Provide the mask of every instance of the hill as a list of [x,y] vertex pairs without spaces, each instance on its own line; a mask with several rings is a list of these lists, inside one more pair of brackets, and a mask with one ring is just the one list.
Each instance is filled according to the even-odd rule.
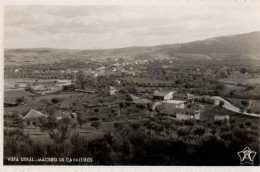
[[5,58],[6,62],[13,61],[19,61],[19,59],[23,61],[27,59],[28,60],[33,57],[34,59],[41,60],[49,60],[51,61],[64,60],[72,58],[76,58],[80,60],[85,59],[95,58],[103,60],[108,57],[116,58],[123,57],[127,59],[140,58],[146,59],[151,58],[160,57],[158,58],[174,57],[180,59],[202,60],[207,59],[249,59],[259,59],[260,51],[259,47],[260,43],[260,31],[254,32],[236,35],[218,37],[214,38],[186,43],[180,44],[161,45],[155,46],[147,46],[133,47],[119,48],[109,49],[91,50],[69,49],[36,48],[24,49],[5,49]]

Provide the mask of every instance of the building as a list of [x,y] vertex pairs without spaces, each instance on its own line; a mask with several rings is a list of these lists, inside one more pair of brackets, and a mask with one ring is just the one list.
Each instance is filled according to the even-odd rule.
[[199,120],[200,120],[200,110],[195,110],[194,115],[194,119]]
[[187,120],[192,119],[194,118],[190,115],[185,114],[181,113],[177,113],[176,115],[176,119],[179,120]]
[[229,122],[229,115],[220,116],[216,115],[214,117],[214,121],[227,121],[228,124]]
[[176,109],[184,109],[185,107],[185,105],[186,101],[176,100],[167,100],[165,101],[167,105],[168,104]]
[[172,98],[173,94],[173,91],[161,90],[162,91],[155,92],[153,95],[153,99],[156,100],[172,100],[173,96]]
[[160,104],[158,104],[158,106],[157,110],[161,113],[172,116],[174,116],[178,113],[186,113],[184,112],[185,110],[185,103],[186,103],[185,101],[173,100],[168,100],[160,102]]
[[172,97],[174,97],[171,99],[178,100],[188,100],[188,94],[183,92],[174,92]]
[[47,116],[40,112],[32,109],[23,117],[24,125],[28,124],[27,125],[37,124],[35,125],[39,124],[39,119],[43,117],[46,118],[44,117],[48,117]]
[[117,91],[116,87],[110,86],[106,87],[100,92],[100,94],[109,95],[115,95]]
[[114,95],[115,94],[117,90],[116,91],[116,87],[114,87],[110,86],[109,89],[109,93],[110,95]]

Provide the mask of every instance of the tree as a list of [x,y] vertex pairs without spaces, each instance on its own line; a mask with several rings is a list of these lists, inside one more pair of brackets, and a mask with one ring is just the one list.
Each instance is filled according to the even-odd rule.
[[60,102],[60,99],[58,98],[52,98],[51,101],[53,104],[56,104]]
[[83,117],[82,113],[78,113],[78,115],[77,120],[80,126],[80,130],[81,129],[83,124],[87,122],[86,121]]
[[57,120],[54,116],[49,116],[47,120],[41,120],[41,128],[43,131],[47,131],[51,139],[52,138],[55,142],[55,143],[59,144],[60,143],[64,143],[65,140],[68,139],[71,133],[74,128],[74,126],[70,127],[71,123],[70,119],[68,118],[62,118],[61,120]]
[[221,100],[219,103],[219,106],[222,107],[224,106],[225,102]]
[[98,121],[94,121],[96,122],[92,122],[91,125],[92,127],[96,128],[96,129],[98,133],[98,128],[100,127],[101,123]]
[[240,73],[244,74],[249,71],[245,68],[241,68],[240,71]]
[[16,99],[16,103],[19,105],[24,104],[25,99],[22,95],[22,97]]
[[199,135],[199,136],[203,135],[206,131],[206,128],[205,127],[197,126],[199,127],[195,127],[193,131],[195,135]]
[[131,130],[131,128],[127,125],[123,123],[114,123],[114,127],[118,130],[117,131],[119,134],[123,139],[124,141],[125,137],[125,135],[126,137]]
[[224,90],[225,89],[225,85],[221,83],[218,83],[215,87],[216,90]]
[[241,103],[245,109],[249,104],[249,101],[245,100],[241,100]]
[[76,76],[76,87],[79,89],[85,90],[86,86],[86,81],[87,83],[84,73],[81,71],[79,71]]

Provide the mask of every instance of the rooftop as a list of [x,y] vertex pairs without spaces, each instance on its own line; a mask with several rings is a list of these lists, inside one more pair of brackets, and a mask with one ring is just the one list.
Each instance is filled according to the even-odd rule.
[[23,117],[23,119],[27,119],[36,118],[45,117],[45,115],[38,111],[32,109],[25,115],[27,116]]
[[182,92],[176,92],[172,95],[174,96],[178,96],[185,97],[188,95],[186,93]]
[[154,96],[165,96],[169,94],[169,93],[173,91],[169,90],[162,90],[157,92],[156,93],[155,91]]
[[167,100],[164,102],[168,103],[177,104],[182,104],[186,102],[187,101],[175,100]]

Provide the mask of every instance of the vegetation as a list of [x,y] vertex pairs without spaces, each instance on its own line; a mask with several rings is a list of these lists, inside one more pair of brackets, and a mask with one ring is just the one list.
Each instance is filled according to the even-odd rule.
[[[68,137],[69,130],[64,129],[68,126],[61,126],[57,123],[50,123],[48,128],[53,128],[54,131],[59,128],[65,132],[60,133],[62,137],[57,138],[58,135],[56,135],[53,143],[37,143],[31,141],[31,139],[20,130],[4,131],[5,140],[4,145],[4,156],[6,157],[22,155],[26,157],[93,157],[92,165],[240,165],[239,159],[233,157],[240,151],[244,149],[245,145],[250,147],[253,150],[259,153],[259,127],[248,121],[238,124],[233,122],[232,127],[223,123],[217,123],[214,125],[208,122],[196,123],[190,121],[186,122],[173,120],[173,121],[164,122],[155,118],[151,118],[151,121],[137,122],[132,123],[126,122],[118,122],[114,123],[115,133],[106,133],[103,137],[88,141],[75,132]],[[68,164],[73,165],[80,164],[90,164],[85,162],[75,162],[71,163],[65,162],[61,162],[58,164]],[[25,164],[54,164],[50,162],[26,162]],[[4,164],[20,164],[25,162],[10,162],[5,158]],[[98,128],[100,122],[94,122],[90,125]],[[255,165],[259,165],[259,157],[255,156]]]
[[92,122],[91,125],[93,127],[97,130],[98,133],[98,130],[101,124],[99,121],[94,121],[96,122]]

